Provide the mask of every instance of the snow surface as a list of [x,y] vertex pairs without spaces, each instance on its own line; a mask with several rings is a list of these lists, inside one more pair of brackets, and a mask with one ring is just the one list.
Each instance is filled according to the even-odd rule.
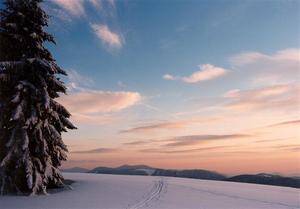
[[143,208],[172,209],[274,209],[291,209],[300,208],[300,190],[293,188],[262,185],[228,182],[190,179],[167,177],[145,176],[134,176],[118,175],[96,174],[64,173],[65,178],[77,181],[72,185],[73,189],[50,194],[46,196],[23,197],[21,196],[8,196],[0,197],[0,209],[88,209],[139,209]]

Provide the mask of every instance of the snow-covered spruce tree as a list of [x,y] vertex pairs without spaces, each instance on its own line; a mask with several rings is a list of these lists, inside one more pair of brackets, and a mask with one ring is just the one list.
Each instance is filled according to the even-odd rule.
[[66,93],[66,88],[63,82],[56,76],[59,74],[67,75],[64,70],[57,66],[51,54],[42,44],[47,41],[55,43],[53,37],[42,29],[47,26],[48,16],[40,6],[42,0],[4,0],[5,9],[0,12],[0,134],[0,194],[14,193],[23,194],[29,194],[46,193],[46,189],[50,187],[63,186],[63,177],[58,168],[61,164],[61,161],[66,160],[67,147],[62,140],[61,133],[70,129],[76,129],[69,120],[70,114],[64,107],[55,101],[55,98],[59,97],[59,93]]

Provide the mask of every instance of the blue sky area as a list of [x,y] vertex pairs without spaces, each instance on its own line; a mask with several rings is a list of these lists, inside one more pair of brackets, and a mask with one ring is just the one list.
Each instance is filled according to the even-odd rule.
[[80,166],[84,167],[107,166],[117,166],[123,164],[146,164],[159,167],[180,168],[203,168],[229,173],[281,172],[287,174],[299,173],[299,133],[296,128],[299,124],[300,66],[300,1],[290,0],[118,0],[47,0],[41,5],[51,17],[49,26],[46,30],[55,36],[57,45],[47,45],[60,66],[68,71],[69,77],[64,79],[69,89],[67,95],[63,95],[58,100],[70,110],[73,115],[72,119],[79,129],[63,135],[70,149],[69,160],[64,166]]

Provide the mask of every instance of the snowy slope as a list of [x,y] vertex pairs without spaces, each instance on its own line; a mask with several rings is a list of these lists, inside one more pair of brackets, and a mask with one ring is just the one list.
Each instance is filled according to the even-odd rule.
[[168,177],[140,176],[110,175],[94,174],[65,173],[65,178],[77,181],[72,185],[73,190],[59,192],[47,196],[25,197],[11,197],[13,196],[0,197],[0,208],[3,209],[68,209],[116,209],[120,208],[125,209],[156,208],[181,209],[249,209],[291,209],[300,208],[300,204],[299,200],[300,194],[300,189],[282,187],[228,182],[199,180]]

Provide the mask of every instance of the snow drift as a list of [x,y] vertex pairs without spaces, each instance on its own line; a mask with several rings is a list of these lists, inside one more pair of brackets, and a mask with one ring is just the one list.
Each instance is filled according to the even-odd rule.
[[69,190],[53,193],[47,196],[36,196],[32,197],[14,196],[4,196],[0,197],[0,208],[3,209],[101,209],[136,209],[145,208],[168,209],[253,209],[291,209],[300,208],[299,195],[300,197],[300,190],[295,188],[228,182],[165,177],[151,176],[137,176],[117,175],[65,173],[65,177],[76,181],[72,186],[74,190]]

